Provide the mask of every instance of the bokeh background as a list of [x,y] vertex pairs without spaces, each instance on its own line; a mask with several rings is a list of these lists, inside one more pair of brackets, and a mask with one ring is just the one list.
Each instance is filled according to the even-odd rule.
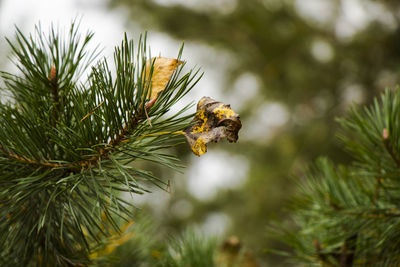
[[285,209],[286,202],[297,189],[292,177],[300,177],[303,170],[318,156],[325,155],[340,163],[345,163],[350,160],[335,137],[337,126],[335,117],[345,115],[353,103],[367,103],[387,87],[393,87],[400,81],[400,2],[395,0],[376,1],[370,0],[70,0],[0,0],[0,65],[2,70],[14,71],[7,57],[9,50],[5,41],[6,36],[12,40],[16,25],[26,33],[32,32],[36,23],[40,22],[45,32],[52,24],[67,28],[74,18],[81,19],[81,31],[95,31],[93,48],[99,43],[106,58],[111,58],[113,49],[122,39],[125,31],[132,38],[138,38],[141,32],[148,31],[148,41],[153,55],[175,58],[181,45],[185,43],[183,59],[187,61],[187,69],[199,67],[206,74],[184,102],[196,102],[203,96],[210,96],[217,100],[231,104],[233,109],[241,115],[243,125],[238,144],[221,143],[209,146],[209,152],[200,158],[193,156],[185,145],[176,150],[187,167],[179,174],[163,169],[154,169],[155,173],[172,180],[172,194],[158,190],[132,200],[142,213],[150,214],[163,232],[178,233],[190,225],[197,225],[206,235],[219,235],[221,240],[235,234],[254,254],[261,266],[283,266],[282,258],[265,252],[267,248],[283,248],[279,241],[273,239],[265,229],[270,223],[291,220]]

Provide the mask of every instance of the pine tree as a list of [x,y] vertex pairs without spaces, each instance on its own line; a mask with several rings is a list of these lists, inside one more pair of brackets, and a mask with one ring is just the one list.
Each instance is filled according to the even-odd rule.
[[[26,36],[17,28],[15,43],[8,41],[12,49],[14,62],[19,71],[18,75],[1,72],[3,82],[0,117],[0,266],[85,266],[94,264],[132,236],[129,230],[133,222],[132,203],[121,193],[138,194],[149,192],[150,185],[169,191],[169,182],[154,175],[151,169],[141,169],[136,162],[150,162],[177,170],[182,167],[177,157],[171,154],[169,149],[181,143],[185,135],[197,155],[205,153],[207,143],[225,137],[230,141],[237,141],[237,132],[241,126],[238,116],[227,106],[208,98],[199,102],[197,114],[191,123],[194,114],[184,115],[191,103],[172,115],[170,109],[199,81],[198,71],[182,72],[185,63],[180,61],[182,49],[173,61],[173,69],[156,65],[165,58],[152,58],[146,44],[146,36],[141,37],[135,48],[133,41],[125,37],[120,46],[115,49],[112,66],[105,57],[96,63],[98,51],[88,52],[87,48],[93,34],[79,35],[77,23],[73,23],[67,34],[52,27],[48,36],[37,26],[33,35]],[[163,79],[155,81],[155,72],[165,73]],[[208,117],[214,115],[212,108],[217,108],[219,119]]]
[[286,243],[293,248],[293,254],[283,254],[288,256],[296,263],[303,262],[308,264],[326,266],[398,266],[400,262],[400,236],[399,231],[400,219],[400,208],[399,204],[400,188],[399,170],[400,163],[400,91],[397,87],[395,90],[388,90],[369,107],[364,108],[356,107],[352,109],[348,117],[339,119],[342,129],[339,136],[345,147],[354,160],[350,166],[336,165],[326,158],[321,158],[310,169],[304,177],[298,181],[300,192],[292,202],[293,221],[298,230],[290,230],[290,228],[279,228]]

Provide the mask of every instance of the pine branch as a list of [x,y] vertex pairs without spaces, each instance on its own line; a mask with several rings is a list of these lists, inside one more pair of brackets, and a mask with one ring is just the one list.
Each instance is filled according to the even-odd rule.
[[349,166],[337,166],[325,159],[319,159],[315,165],[306,174],[306,178],[299,184],[301,191],[292,204],[293,218],[300,230],[293,230],[281,229],[280,237],[284,239],[286,243],[294,248],[293,258],[304,263],[331,266],[399,265],[400,261],[399,255],[400,251],[398,246],[400,235],[397,230],[400,223],[400,183],[399,179],[400,161],[398,156],[400,152],[400,88],[393,90],[388,90],[368,108],[354,108],[348,117],[339,120],[343,129],[340,137],[349,153],[354,157],[354,162]]
[[[27,158],[24,156],[20,156],[9,150],[1,146],[0,145],[0,150],[7,156],[11,158],[15,159],[24,163],[46,167],[53,168],[59,168],[70,169],[71,171],[82,170],[86,168],[91,165],[96,165],[98,161],[106,159],[111,151],[115,150],[115,147],[121,144],[138,125],[142,121],[147,117],[139,114],[129,121],[129,122],[120,132],[114,139],[112,139],[106,147],[98,150],[98,156],[94,156],[87,160],[79,161],[75,163],[66,163],[62,164],[56,163],[52,163],[47,160],[43,161],[38,161]],[[55,120],[57,117],[55,115]]]
[[[182,143],[185,136],[193,142],[192,151],[199,155],[205,153],[207,143],[226,137],[231,142],[236,142],[241,124],[239,117],[229,106],[209,98],[200,99],[195,119],[193,114],[183,115],[192,105],[188,105],[171,115],[171,107],[183,98],[200,79],[198,70],[181,73],[185,63],[180,60],[182,47],[176,59],[151,58],[147,50],[146,37],[139,39],[136,53],[133,41],[125,37],[120,46],[115,49],[112,68],[105,58],[92,66],[86,82],[81,80],[82,71],[88,68],[96,53],[87,53],[85,49],[92,36],[90,32],[81,40],[74,22],[66,39],[52,28],[47,39],[38,26],[34,36],[25,37],[17,28],[16,44],[11,45],[20,74],[1,73],[5,86],[2,90],[6,91],[13,97],[9,103],[0,103],[0,257],[6,265],[84,266],[93,263],[94,251],[100,244],[120,231],[120,221],[132,221],[132,203],[124,198],[119,193],[141,194],[149,192],[148,183],[168,191],[171,183],[155,176],[152,171],[135,167],[135,161],[141,160],[179,170],[182,166],[176,156],[164,153],[169,149]],[[204,125],[201,131],[196,130],[195,123]],[[209,258],[205,261],[212,262],[212,250]],[[201,116],[205,112],[207,117]]]
[[[146,67],[149,60],[145,37],[139,40],[136,53],[132,41],[125,37],[120,46],[115,49],[114,58],[115,68],[110,68],[105,58],[89,68],[97,52],[87,53],[86,48],[92,36],[91,32],[81,39],[74,22],[65,40],[61,33],[52,29],[47,39],[38,26],[34,36],[25,37],[18,29],[16,43],[11,45],[20,74],[1,73],[5,86],[2,90],[8,91],[13,100],[0,106],[0,259],[4,259],[4,264],[25,265],[33,264],[75,266],[86,265],[91,262],[89,256],[93,248],[104,238],[120,230],[116,219],[131,220],[131,203],[120,196],[120,192],[139,194],[150,191],[144,187],[149,183],[165,189],[167,182],[153,175],[151,171],[135,167],[134,162],[139,159],[177,169],[181,167],[177,158],[162,151],[183,142],[183,136],[174,134],[189,126],[192,115],[182,116],[190,105],[175,114],[167,115],[171,107],[180,100],[198,82],[197,70],[182,74],[184,63],[180,65],[155,98],[151,99],[153,65]],[[81,80],[81,73],[87,69],[91,69],[86,82]],[[183,50],[178,53],[178,62]]]

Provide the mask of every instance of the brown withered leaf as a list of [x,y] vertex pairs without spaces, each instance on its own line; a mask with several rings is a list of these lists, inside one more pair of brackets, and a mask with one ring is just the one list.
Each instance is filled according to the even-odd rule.
[[161,91],[165,89],[173,73],[182,62],[176,59],[172,59],[161,57],[157,57],[151,59],[146,62],[146,81],[149,79],[151,66],[153,65],[153,71],[151,79],[151,86],[152,90],[151,91],[150,100],[155,99]]
[[239,115],[232,110],[230,106],[214,100],[209,97],[204,97],[198,102],[196,115],[192,121],[193,125],[184,130],[186,138],[193,151],[198,157],[207,152],[207,144],[210,142],[217,142],[225,136],[229,142],[236,142],[238,139],[238,133],[242,126]]

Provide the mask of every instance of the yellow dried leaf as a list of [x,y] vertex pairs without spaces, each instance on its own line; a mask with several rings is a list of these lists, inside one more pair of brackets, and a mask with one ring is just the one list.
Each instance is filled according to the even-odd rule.
[[214,100],[208,97],[203,97],[198,103],[197,108],[197,112],[192,122],[193,122],[192,126],[184,130],[186,138],[193,151],[198,157],[207,152],[207,144],[210,142],[217,142],[225,136],[229,142],[236,142],[238,139],[238,133],[242,125],[238,114],[233,111],[230,106]]
[[149,79],[151,66],[153,65],[153,71],[151,79],[151,90],[150,99],[153,99],[157,97],[159,93],[165,89],[173,73],[182,62],[176,59],[172,59],[161,57],[157,57],[151,59],[146,62],[146,82]]

